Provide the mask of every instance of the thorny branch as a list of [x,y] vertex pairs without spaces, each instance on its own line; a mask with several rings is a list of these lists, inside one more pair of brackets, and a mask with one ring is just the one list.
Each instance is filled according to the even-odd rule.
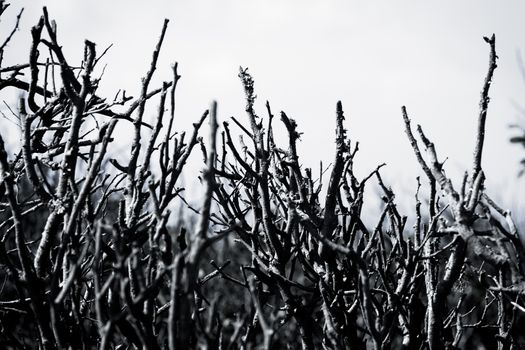
[[[520,331],[525,309],[524,253],[520,235],[511,213],[494,202],[485,187],[482,157],[490,87],[496,66],[495,37],[486,40],[490,46],[489,68],[482,91],[473,166],[459,190],[446,172],[435,145],[419,126],[413,131],[406,107],[402,107],[402,120],[410,146],[428,183],[417,181],[415,215],[404,215],[398,207],[395,193],[382,178],[383,163],[361,179],[354,171],[359,147],[347,132],[342,102],[337,102],[335,114],[335,152],[331,168],[320,166],[319,172],[304,167],[300,160],[300,131],[297,122],[283,111],[279,115],[288,139],[280,146],[273,135],[277,127],[270,104],[266,102],[266,118],[256,112],[255,82],[246,68],[238,73],[245,92],[247,119],[235,118],[219,125],[216,101],[196,122],[190,136],[176,131],[176,89],[181,78],[175,62],[171,77],[159,87],[151,88],[169,23],[165,20],[137,99],[121,93],[109,101],[97,94],[99,57],[94,43],[86,40],[82,64],[71,66],[60,47],[58,28],[44,7],[43,16],[32,29],[28,61],[3,66],[3,53],[14,40],[22,10],[0,48],[0,90],[13,87],[24,91],[17,111],[22,127],[21,147],[13,153],[0,136],[0,283],[0,343],[13,348],[26,348],[31,344],[43,349],[78,348],[212,349],[297,348],[308,349],[413,348],[448,349],[482,346],[503,349],[518,348],[524,339]],[[193,149],[199,143],[206,163],[199,177],[202,194],[198,205],[188,204],[195,216],[185,215],[180,182]],[[370,197],[369,186],[377,186],[381,206],[378,215],[364,215],[363,208]],[[133,135],[127,155],[114,153],[121,128],[130,127]],[[209,119],[209,141],[199,138],[205,119]],[[7,13],[7,4],[0,0],[0,15]]]

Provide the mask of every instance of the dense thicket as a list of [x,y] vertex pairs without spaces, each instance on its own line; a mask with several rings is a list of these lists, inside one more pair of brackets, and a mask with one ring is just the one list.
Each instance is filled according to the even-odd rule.
[[[300,135],[296,122],[281,111],[278,122],[267,102],[264,119],[254,108],[254,81],[245,68],[238,73],[246,94],[246,119],[235,119],[218,125],[216,103],[197,120],[190,134],[174,132],[175,90],[180,77],[174,64],[172,77],[157,88],[149,87],[168,25],[166,20],[137,98],[120,93],[112,99],[99,96],[100,57],[93,42],[86,41],[83,62],[71,65],[61,50],[57,28],[44,7],[43,16],[31,30],[32,42],[28,55],[11,67],[0,63],[0,90],[17,89],[22,92],[18,106],[10,108],[22,130],[20,148],[8,153],[0,137],[0,348],[63,348],[226,349],[306,349],[471,348],[482,345],[487,348],[516,349],[525,347],[524,322],[524,249],[510,213],[491,201],[481,165],[490,86],[496,66],[495,37],[485,38],[490,49],[489,68],[482,89],[472,168],[467,171],[459,186],[448,177],[433,142],[426,137],[421,127],[413,128],[406,109],[401,110],[400,123],[404,123],[407,138],[424,175],[414,192],[417,203],[410,214],[416,222],[407,222],[407,216],[398,210],[394,193],[381,177],[381,165],[363,179],[352,172],[358,146],[347,136],[342,103],[336,106],[336,151],[330,167],[316,173],[302,166],[296,147]],[[181,191],[178,179],[195,146],[201,150],[206,162],[200,180],[202,196],[194,224],[170,225],[179,218],[172,208]],[[379,184],[382,212],[374,218],[362,216],[366,188],[371,183]],[[116,126],[124,123],[131,132],[128,154],[115,158]],[[278,146],[273,136],[274,127],[287,130],[288,143]],[[0,58],[14,39],[15,28],[0,47]],[[199,134],[206,119],[209,123],[210,137],[204,142]],[[0,0],[0,15],[16,15]],[[146,122],[145,112],[157,115],[153,123]],[[12,132],[4,125],[1,135]]]

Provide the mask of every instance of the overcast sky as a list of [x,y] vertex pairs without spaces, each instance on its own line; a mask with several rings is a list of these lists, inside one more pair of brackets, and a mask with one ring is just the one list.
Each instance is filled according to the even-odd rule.
[[[361,142],[361,151],[356,161],[358,173],[364,174],[381,162],[386,162],[385,177],[400,191],[412,191],[418,171],[416,162],[404,133],[400,107],[406,105],[413,122],[421,124],[429,137],[434,140],[441,159],[448,157],[446,168],[451,174],[460,174],[466,169],[470,169],[480,91],[487,70],[489,47],[481,38],[495,33],[499,60],[491,93],[483,167],[487,173],[489,192],[515,203],[525,194],[523,180],[516,180],[519,161],[525,154],[519,147],[510,145],[507,141],[514,132],[507,125],[518,122],[525,124],[525,117],[520,117],[514,103],[525,105],[525,84],[519,69],[517,53],[525,48],[525,1],[448,1],[248,0],[137,1],[125,0],[64,0],[46,1],[24,0],[15,2],[5,17],[14,19],[16,8],[25,7],[21,29],[6,53],[5,63],[26,61],[30,40],[29,28],[37,21],[42,5],[47,5],[51,16],[57,21],[59,38],[70,63],[80,62],[84,38],[96,42],[100,53],[108,44],[114,43],[105,60],[107,66],[102,88],[111,97],[118,88],[126,87],[129,92],[136,93],[140,80],[146,70],[164,18],[171,19],[161,57],[156,82],[170,79],[170,64],[178,60],[182,79],[177,93],[179,127],[186,130],[214,98],[218,100],[220,117],[223,121],[230,116],[244,117],[243,91],[237,76],[239,66],[249,67],[255,79],[260,115],[264,114],[263,103],[269,100],[275,113],[283,110],[298,121],[300,131],[304,132],[299,149],[306,165],[317,167],[318,159],[328,163],[332,160],[336,101],[342,99],[351,138]],[[14,21],[6,19],[0,24],[1,33],[5,34]]]

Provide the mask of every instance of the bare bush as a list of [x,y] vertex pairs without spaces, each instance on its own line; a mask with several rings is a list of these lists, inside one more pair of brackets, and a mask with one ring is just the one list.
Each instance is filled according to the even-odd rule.
[[[0,294],[0,342],[7,348],[119,348],[172,349],[202,348],[221,349],[288,348],[317,349],[413,348],[448,349],[482,346],[510,350],[523,347],[524,249],[510,212],[499,207],[489,197],[481,164],[490,87],[496,66],[495,37],[485,38],[490,48],[489,69],[482,89],[472,168],[466,173],[458,188],[447,175],[433,143],[418,125],[414,130],[405,107],[401,111],[407,137],[424,175],[415,192],[414,225],[397,208],[394,192],[381,178],[381,164],[364,178],[358,178],[353,170],[358,144],[348,138],[341,101],[336,104],[336,150],[327,182],[323,181],[324,168],[318,175],[301,165],[297,149],[300,133],[296,122],[282,111],[279,118],[288,135],[287,145],[278,146],[273,136],[275,118],[268,102],[264,120],[255,109],[254,81],[245,68],[238,73],[245,90],[247,122],[217,123],[217,103],[196,122],[191,137],[173,131],[175,91],[180,76],[174,63],[172,80],[153,90],[150,86],[168,24],[166,20],[137,99],[120,92],[112,101],[96,94],[100,81],[94,77],[100,57],[93,42],[85,41],[84,59],[78,67],[69,64],[59,44],[57,28],[44,7],[43,16],[33,28],[29,62],[0,68],[0,89],[17,88],[24,93],[16,113],[23,129],[21,147],[10,156],[0,137],[1,216],[0,273],[4,282]],[[182,190],[177,182],[192,151],[199,141],[206,164],[201,177],[202,201],[195,224],[173,229],[170,207]],[[134,132],[125,164],[112,158],[116,124],[127,124]],[[382,213],[376,217],[364,217],[365,190],[372,181],[381,186]],[[156,120],[146,123],[144,114],[152,100],[157,100]],[[207,117],[211,128],[208,142],[201,141],[198,133]],[[0,0],[2,15],[8,6]],[[44,61],[40,52],[49,52]]]

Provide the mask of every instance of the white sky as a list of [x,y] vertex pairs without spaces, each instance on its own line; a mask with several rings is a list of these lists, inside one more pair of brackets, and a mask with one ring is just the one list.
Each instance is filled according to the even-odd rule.
[[[300,131],[304,132],[299,149],[305,163],[316,168],[320,159],[326,164],[332,161],[336,100],[343,100],[350,136],[362,144],[357,161],[357,173],[364,174],[381,162],[389,164],[382,173],[400,194],[412,195],[418,168],[403,130],[400,106],[406,105],[413,122],[421,124],[429,137],[434,140],[441,158],[448,157],[446,167],[450,174],[459,174],[470,168],[480,93],[488,65],[488,46],[481,38],[495,33],[499,59],[491,94],[483,166],[488,178],[489,193],[506,198],[509,207],[523,202],[524,179],[516,180],[519,160],[525,156],[521,148],[509,144],[507,139],[514,134],[507,126],[520,120],[525,125],[525,117],[519,117],[512,100],[525,105],[525,87],[516,58],[518,50],[525,49],[525,1],[443,1],[245,0],[140,1],[122,0],[63,0],[47,1],[17,0],[5,17],[14,19],[16,10],[25,6],[21,29],[6,53],[5,64],[26,61],[30,40],[29,27],[37,21],[42,5],[48,5],[50,16],[58,22],[59,39],[71,64],[80,62],[84,38],[96,42],[100,53],[108,44],[115,44],[104,60],[108,65],[102,87],[109,97],[122,87],[135,94],[146,70],[164,18],[171,20],[159,64],[156,84],[171,77],[170,64],[177,60],[182,77],[177,95],[179,128],[187,130],[213,98],[218,100],[221,120],[233,115],[244,121],[243,91],[237,75],[239,66],[248,66],[255,79],[260,115],[264,115],[264,101],[269,100],[276,115],[281,109],[298,121]],[[12,20],[5,20],[0,25],[2,36],[11,28]]]

